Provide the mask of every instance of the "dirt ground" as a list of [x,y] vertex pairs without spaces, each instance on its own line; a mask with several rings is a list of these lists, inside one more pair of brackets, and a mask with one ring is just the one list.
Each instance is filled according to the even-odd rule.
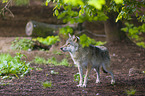
[[[136,45],[122,41],[123,42],[116,42],[111,44],[107,44],[105,45],[108,49],[110,53],[111,59],[111,66],[115,75],[116,83],[114,86],[110,84],[110,74],[106,74],[101,71],[101,83],[99,84],[95,84],[96,76],[95,72],[92,70],[89,77],[87,88],[78,88],[76,85],[79,83],[74,81],[74,77],[73,77],[78,71],[76,67],[74,66],[72,61],[70,57],[69,60],[70,62],[73,66],[72,67],[56,66],[53,67],[48,64],[46,65],[40,64],[36,64],[32,63],[31,66],[36,68],[40,68],[44,69],[42,71],[38,70],[33,70],[23,78],[3,81],[1,79],[1,82],[9,82],[9,84],[3,85],[0,86],[0,95],[3,96],[30,96],[28,95],[35,96],[127,96],[127,95],[126,91],[132,89],[136,90],[136,92],[134,96],[145,96],[145,74],[144,74],[140,72],[145,71],[145,49],[136,46]],[[15,15],[15,18],[8,18],[4,20],[0,18],[0,52],[9,53],[13,55],[17,52],[10,49],[11,42],[16,38],[14,37],[27,37],[25,34],[25,27],[26,23],[30,20],[36,20],[42,22],[53,24],[61,24],[62,22],[54,17],[53,18],[51,8],[43,7],[37,8],[39,7],[30,7],[24,9],[23,7],[17,8],[17,7],[10,8]],[[33,60],[35,56],[41,56],[45,58],[48,58],[53,56],[57,57],[58,61],[65,57],[65,55],[69,55],[67,53],[63,53],[63,55],[55,55],[51,52],[53,48],[49,52],[36,50],[28,52],[26,51],[22,51],[22,53],[26,55],[28,57],[27,60],[29,61]],[[52,81],[52,86],[53,87],[44,89],[41,83],[41,82],[45,82],[43,81]],[[130,77],[129,75],[129,71],[132,67],[133,68],[135,69],[132,75]],[[59,72],[59,74],[51,74],[51,70],[55,70],[53,71]],[[55,46],[55,50],[59,50],[59,46]],[[135,70],[139,70],[140,71],[135,71]],[[22,11],[20,10],[25,9]]]

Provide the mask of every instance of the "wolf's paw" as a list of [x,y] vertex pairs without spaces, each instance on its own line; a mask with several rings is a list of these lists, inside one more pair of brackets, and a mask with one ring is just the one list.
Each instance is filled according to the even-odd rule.
[[80,84],[78,85],[76,86],[78,87],[82,87],[84,85]]
[[84,85],[80,84],[76,86],[79,87],[86,87],[86,84],[82,84]]
[[96,80],[96,83],[100,83],[100,80]]
[[86,87],[86,84],[83,84],[82,87]]
[[115,80],[111,80],[111,84],[114,85],[115,84]]

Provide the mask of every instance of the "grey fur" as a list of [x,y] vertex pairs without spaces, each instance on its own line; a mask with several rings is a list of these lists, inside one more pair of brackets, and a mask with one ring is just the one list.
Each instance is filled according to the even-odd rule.
[[[74,61],[74,64],[77,64],[80,76],[80,81],[78,87],[86,87],[89,73],[92,68],[94,68],[96,70],[97,76],[96,83],[100,83],[100,75],[99,70],[102,65],[104,71],[110,73],[112,78],[111,80],[111,84],[114,84],[115,82],[114,76],[112,70],[110,68],[110,58],[109,53],[106,47],[102,46],[95,46],[91,45],[88,47],[86,47],[82,48],[82,47],[79,43],[79,38],[78,38],[74,36],[69,35],[69,39],[67,40],[65,45],[61,47],[61,50],[65,52],[69,52],[73,61]],[[85,67],[87,69],[86,74],[84,80],[84,84],[83,81],[83,67]]]

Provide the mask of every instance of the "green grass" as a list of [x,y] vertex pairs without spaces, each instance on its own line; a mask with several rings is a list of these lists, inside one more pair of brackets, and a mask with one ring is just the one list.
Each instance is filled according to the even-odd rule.
[[55,50],[51,53],[58,55],[62,55],[62,51],[59,51]]
[[39,64],[47,64],[46,60],[44,58],[37,56],[36,56],[33,61],[34,63]]
[[61,59],[63,60],[59,63],[59,65],[64,66],[71,66],[68,61],[68,60],[64,58],[65,59]]
[[[80,82],[78,81],[80,81],[80,77],[79,73],[75,73],[77,74],[74,74],[74,81]],[[83,79],[85,76],[86,75],[83,75]],[[89,79],[89,78],[88,77],[88,79]]]
[[42,71],[44,69],[40,68],[36,68],[37,71]]
[[71,66],[68,61],[68,60],[64,58],[65,59],[62,59],[59,63],[55,57],[49,58],[47,60],[41,57],[38,56],[37,55],[33,61],[34,63],[39,64],[48,64],[54,66],[69,66],[67,67]]
[[127,90],[126,92],[128,96],[135,95],[136,91],[135,89],[129,89],[131,90]]
[[47,88],[51,88],[52,86],[52,82],[50,81],[44,81],[46,82],[42,82],[42,85],[44,89]]

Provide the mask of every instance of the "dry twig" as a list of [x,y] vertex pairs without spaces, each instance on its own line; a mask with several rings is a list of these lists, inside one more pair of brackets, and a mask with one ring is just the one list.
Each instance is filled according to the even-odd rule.
[[5,13],[5,11],[8,11],[12,16],[14,19],[14,15],[9,8],[9,6],[12,1],[13,0],[9,0],[6,4],[1,10],[0,15],[1,13],[4,17]]

